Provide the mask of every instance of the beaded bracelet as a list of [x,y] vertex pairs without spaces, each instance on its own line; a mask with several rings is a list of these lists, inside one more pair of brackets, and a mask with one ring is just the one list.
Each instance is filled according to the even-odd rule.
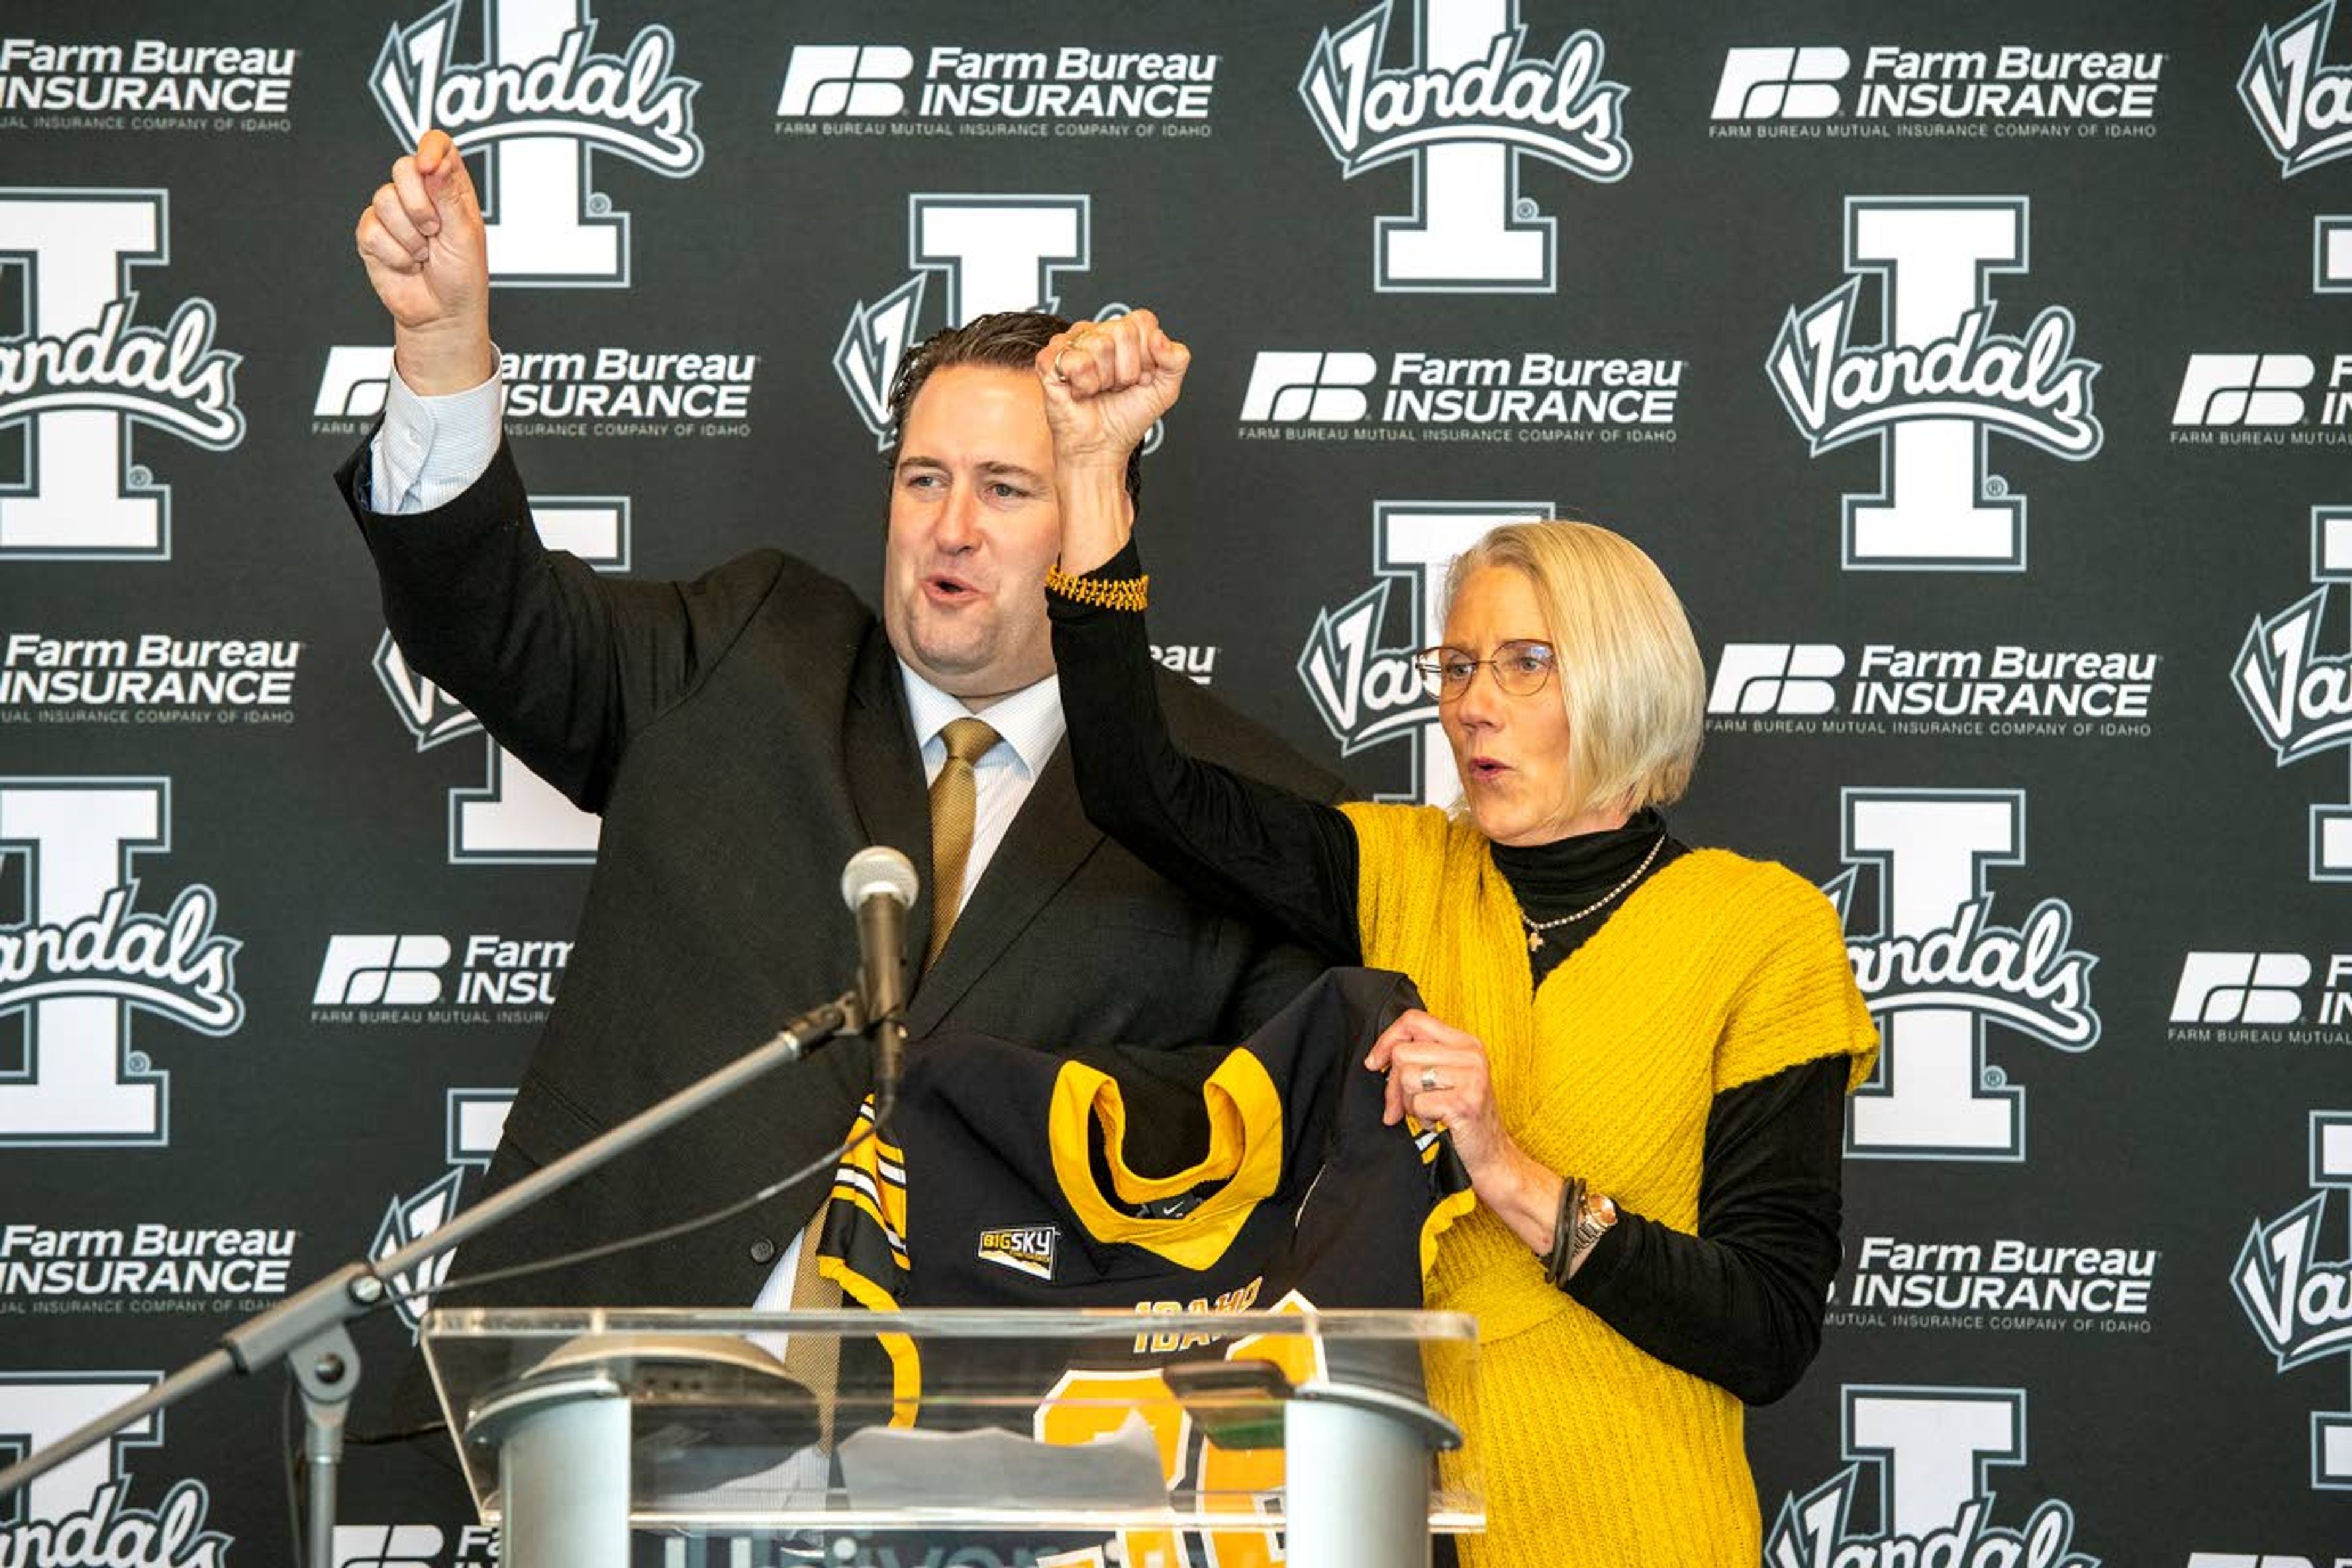
[[1057,564],[1049,568],[1045,579],[1047,589],[1075,602],[1116,610],[1140,612],[1147,608],[1149,573],[1127,580],[1106,580],[1063,573]]

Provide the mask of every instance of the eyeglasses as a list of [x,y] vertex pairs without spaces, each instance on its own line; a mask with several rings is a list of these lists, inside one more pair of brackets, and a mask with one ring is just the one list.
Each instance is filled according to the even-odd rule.
[[1423,649],[1414,655],[1412,661],[1417,671],[1438,681],[1440,702],[1452,702],[1464,695],[1480,666],[1491,667],[1496,685],[1507,695],[1524,697],[1539,691],[1549,682],[1558,663],[1554,648],[1547,643],[1532,640],[1511,640],[1497,645],[1488,659],[1473,658],[1463,649],[1443,647]]

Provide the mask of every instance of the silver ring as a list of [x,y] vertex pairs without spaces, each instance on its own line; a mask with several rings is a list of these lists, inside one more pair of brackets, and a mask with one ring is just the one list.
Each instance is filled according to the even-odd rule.
[[1442,1087],[1433,1068],[1424,1067],[1420,1072],[1418,1083],[1420,1090],[1423,1092],[1433,1091]]

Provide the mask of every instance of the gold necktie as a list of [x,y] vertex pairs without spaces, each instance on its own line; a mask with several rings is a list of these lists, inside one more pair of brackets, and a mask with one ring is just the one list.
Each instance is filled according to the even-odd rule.
[[964,717],[950,721],[940,732],[947,751],[947,760],[931,786],[933,927],[925,962],[927,969],[943,948],[959,910],[976,818],[975,763],[1001,739],[988,724],[977,718]]

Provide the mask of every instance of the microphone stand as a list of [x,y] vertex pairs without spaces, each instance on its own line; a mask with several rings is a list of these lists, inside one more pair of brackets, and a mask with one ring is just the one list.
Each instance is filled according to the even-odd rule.
[[389,1281],[490,1228],[763,1074],[793,1062],[835,1035],[865,1032],[868,1026],[861,994],[856,989],[796,1018],[765,1043],[459,1214],[435,1230],[379,1260],[352,1262],[226,1331],[217,1348],[170,1374],[152,1388],[0,1472],[1,1499],[125,1426],[234,1373],[248,1375],[281,1359],[289,1359],[305,1412],[304,1448],[309,1468],[306,1560],[310,1568],[331,1568],[335,1500],[344,1421],[360,1373],[360,1359],[346,1326],[383,1304]]

